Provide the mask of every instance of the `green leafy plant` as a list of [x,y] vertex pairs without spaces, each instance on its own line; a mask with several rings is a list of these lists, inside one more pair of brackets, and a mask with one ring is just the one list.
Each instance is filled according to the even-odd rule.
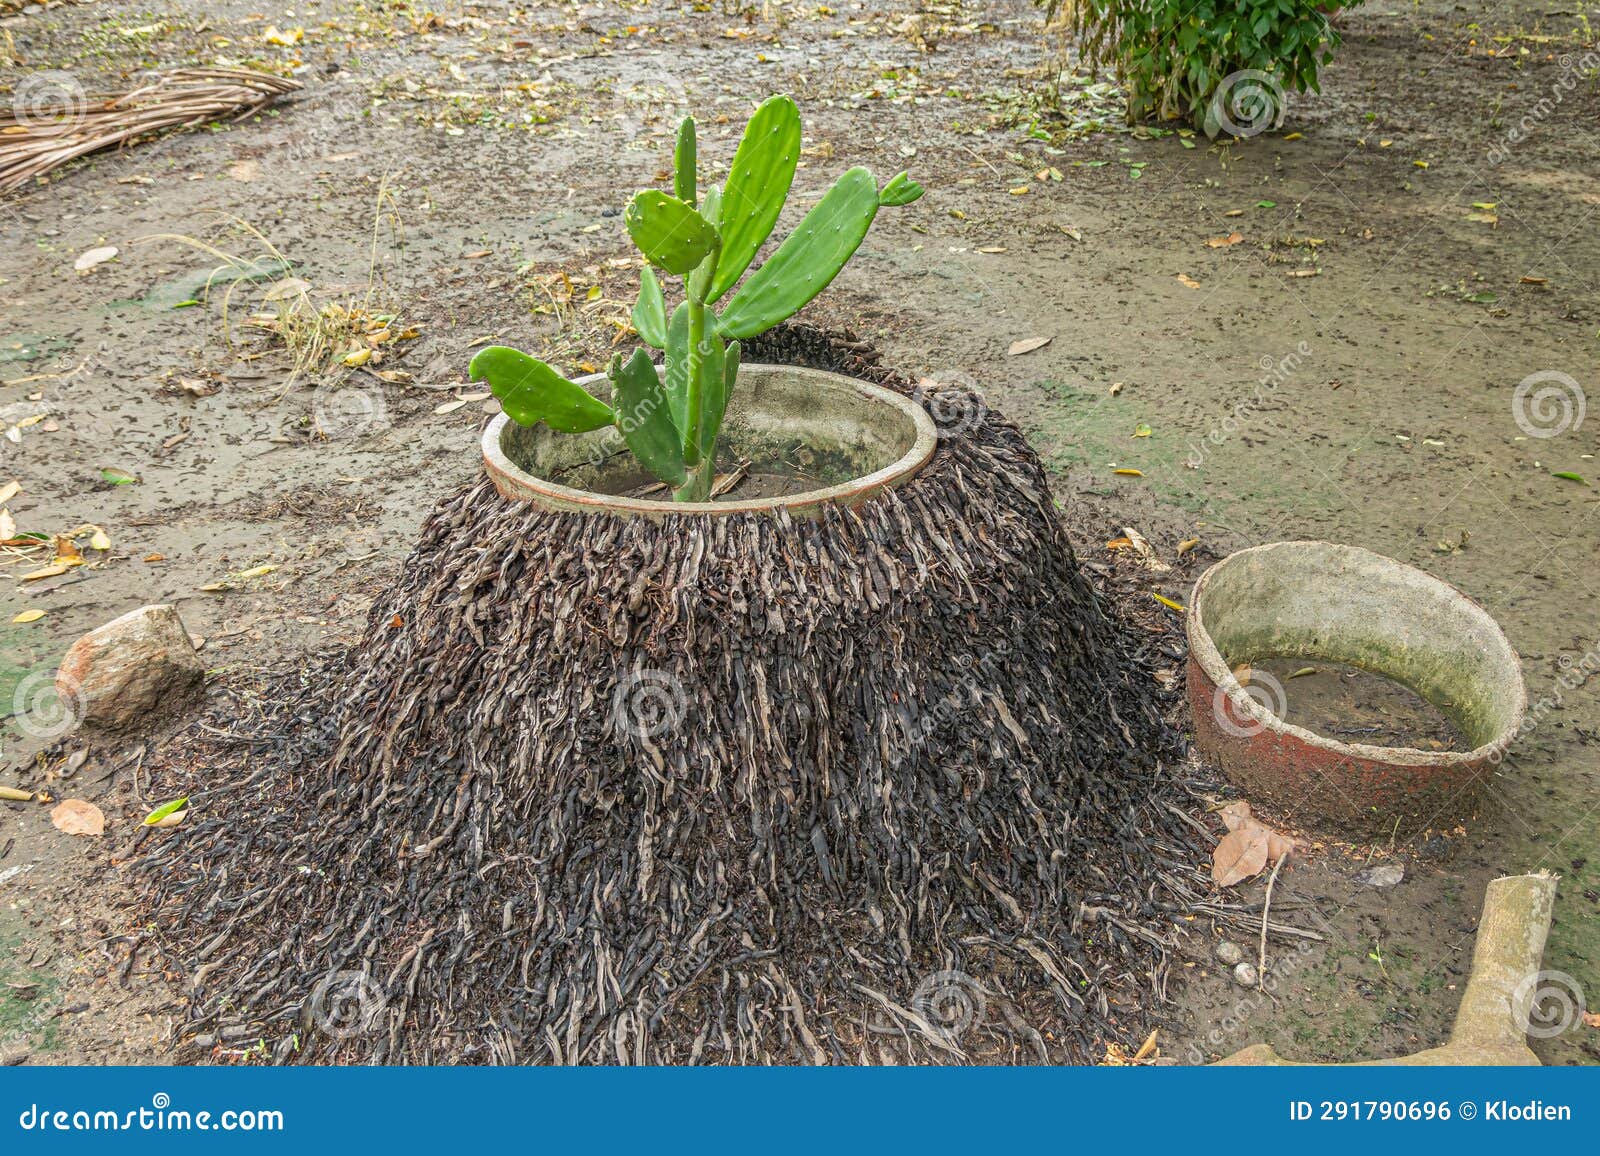
[[[862,242],[880,207],[910,204],[924,189],[902,171],[880,189],[868,169],[856,166],[842,175],[769,258],[745,279],[744,274],[774,229],[789,194],[800,153],[801,123],[795,103],[784,95],[764,101],[748,122],[724,183],[699,193],[697,142],[694,119],[685,117],[676,136],[672,194],[649,188],[634,195],[623,217],[631,238],[647,261],[631,320],[643,342],[665,353],[663,373],[643,348],[614,356],[607,370],[613,389],[611,404],[602,402],[543,362],[511,348],[489,347],[475,355],[468,370],[472,381],[487,380],[509,418],[525,426],[542,422],[560,432],[581,433],[615,425],[632,454],[681,501],[707,501],[714,477],[715,451],[727,403],[739,375],[740,343],[793,316],[833,280]],[[683,300],[669,313],[658,270],[683,279]]]
[[1323,0],[1038,0],[1052,19],[1063,14],[1075,34],[1082,59],[1093,65],[1113,68],[1128,92],[1130,118],[1187,118],[1213,138],[1220,133],[1246,138],[1282,124],[1286,91],[1319,91],[1318,72],[1331,58],[1340,41],[1326,15],[1338,7]]

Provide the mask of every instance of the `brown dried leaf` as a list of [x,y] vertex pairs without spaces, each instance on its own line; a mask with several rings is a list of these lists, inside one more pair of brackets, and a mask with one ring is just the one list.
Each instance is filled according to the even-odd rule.
[[105,817],[101,810],[93,804],[81,799],[69,799],[61,802],[51,812],[51,819],[54,826],[65,834],[99,836],[104,833]]
[[1219,886],[1227,887],[1258,875],[1266,867],[1268,860],[1268,832],[1257,824],[1233,830],[1219,843],[1213,854],[1212,880]]
[[[1230,832],[1238,830],[1242,826],[1254,821],[1250,805],[1245,800],[1237,800],[1219,808],[1218,814]],[[1241,683],[1248,681],[1248,667],[1242,667],[1247,673],[1240,679]],[[1233,672],[1239,678],[1239,668]]]
[[1016,356],[1027,353],[1047,345],[1053,340],[1053,336],[1045,336],[1020,339],[1011,343],[1007,351],[1007,356]]

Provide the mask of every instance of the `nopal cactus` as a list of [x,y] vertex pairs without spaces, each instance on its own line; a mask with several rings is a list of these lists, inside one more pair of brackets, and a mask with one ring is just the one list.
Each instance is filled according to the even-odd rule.
[[[634,456],[681,501],[707,501],[712,486],[716,445],[728,399],[737,382],[741,339],[751,338],[795,314],[832,281],[861,244],[880,206],[906,205],[921,196],[924,189],[902,171],[880,189],[868,169],[856,166],[842,175],[770,257],[740,284],[742,277],[773,230],[789,194],[800,152],[801,126],[797,107],[786,95],[764,101],[748,122],[723,185],[700,192],[694,119],[685,117],[677,133],[672,194],[653,189],[638,192],[628,204],[624,220],[630,236],[646,260],[631,321],[642,340],[666,355],[660,374],[645,349],[613,357],[607,371],[614,390],[609,406],[538,359],[506,347],[488,347],[474,356],[468,372],[473,381],[487,380],[511,420],[528,426],[543,421],[557,431],[579,433],[615,425]],[[669,315],[664,288],[655,270],[683,278],[683,299]]]

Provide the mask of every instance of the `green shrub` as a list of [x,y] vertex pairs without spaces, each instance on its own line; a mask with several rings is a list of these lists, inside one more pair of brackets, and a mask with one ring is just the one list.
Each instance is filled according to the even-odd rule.
[[1248,138],[1282,124],[1285,92],[1318,91],[1318,69],[1330,60],[1340,38],[1327,19],[1327,0],[1040,0],[1052,19],[1062,13],[1077,36],[1081,58],[1090,65],[1113,68],[1128,93],[1130,120],[1187,118],[1213,138],[1221,133]]

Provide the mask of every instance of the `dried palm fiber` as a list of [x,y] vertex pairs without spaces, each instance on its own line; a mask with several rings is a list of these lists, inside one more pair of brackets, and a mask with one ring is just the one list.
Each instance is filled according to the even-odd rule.
[[[478,483],[440,502],[353,652],[280,685],[249,760],[226,759],[194,822],[155,837],[139,866],[151,921],[195,980],[189,1031],[220,1039],[261,1039],[285,1062],[1087,1062],[1144,1037],[1155,1017],[1179,904],[1162,882],[1200,858],[1170,803],[1187,800],[1173,777],[1175,742],[1150,697],[1151,677],[1076,565],[1038,461],[1016,429],[970,394],[947,390],[921,399],[948,435],[928,467],[904,488],[813,522],[766,516],[671,516],[659,523],[544,512]],[[755,342],[749,357],[848,372],[904,389],[863,346],[794,325]],[[325,1007],[342,992],[360,1006]]]
[[128,92],[87,95],[46,73],[19,81],[12,101],[0,107],[0,192],[11,191],[77,157],[105,149],[133,144],[164,131],[190,127],[227,118],[238,119],[303,86],[297,81],[244,68],[198,68],[171,70]]

